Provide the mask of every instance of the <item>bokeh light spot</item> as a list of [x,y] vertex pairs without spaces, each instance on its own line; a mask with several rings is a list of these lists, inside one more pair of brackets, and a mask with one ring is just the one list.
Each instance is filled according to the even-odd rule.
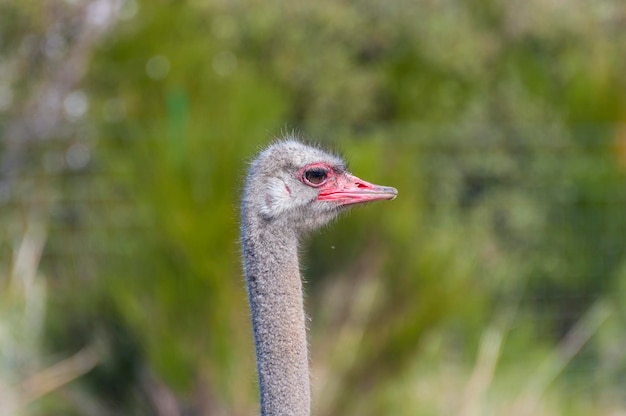
[[119,12],[119,18],[122,20],[129,20],[133,18],[138,12],[139,6],[136,0],[125,0],[121,6]]
[[70,146],[66,153],[66,162],[69,168],[75,170],[79,170],[84,168],[89,162],[91,158],[91,152],[88,146],[82,143],[75,143]]
[[146,66],[146,73],[151,79],[158,80],[164,79],[169,74],[170,68],[170,64],[169,59],[162,55],[157,55],[152,57],[147,61]]
[[89,104],[87,96],[82,90],[77,90],[67,95],[63,102],[63,106],[67,117],[71,120],[76,120],[85,115],[88,109]]

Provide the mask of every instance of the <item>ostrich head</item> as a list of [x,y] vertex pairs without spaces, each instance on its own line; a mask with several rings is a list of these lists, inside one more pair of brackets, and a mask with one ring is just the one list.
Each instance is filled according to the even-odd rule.
[[250,214],[258,212],[259,221],[276,223],[299,232],[312,230],[327,223],[346,207],[351,205],[379,200],[394,199],[398,193],[395,188],[371,184],[347,172],[345,163],[341,158],[293,140],[286,140],[275,143],[264,151],[252,164],[248,178],[244,198],[244,205]]

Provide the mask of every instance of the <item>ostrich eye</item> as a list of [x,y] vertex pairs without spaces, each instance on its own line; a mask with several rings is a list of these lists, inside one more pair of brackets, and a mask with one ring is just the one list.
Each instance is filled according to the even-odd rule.
[[315,186],[320,185],[327,180],[328,174],[326,170],[318,168],[314,168],[305,171],[303,176],[306,182],[311,185]]

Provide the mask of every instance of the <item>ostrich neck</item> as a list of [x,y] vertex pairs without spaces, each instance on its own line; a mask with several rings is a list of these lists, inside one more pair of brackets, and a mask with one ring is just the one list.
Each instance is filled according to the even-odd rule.
[[261,223],[244,219],[242,238],[244,262],[256,349],[261,405],[261,416],[310,416],[310,390],[307,345],[301,281],[298,262],[298,237],[293,230],[287,230],[274,223]]

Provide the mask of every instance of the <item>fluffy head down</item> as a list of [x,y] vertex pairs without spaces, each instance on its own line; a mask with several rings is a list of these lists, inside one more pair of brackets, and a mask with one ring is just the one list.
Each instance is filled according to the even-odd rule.
[[252,162],[246,184],[243,203],[248,216],[258,215],[257,221],[271,222],[296,231],[307,231],[320,227],[332,219],[346,206],[371,201],[396,198],[397,192],[394,188],[375,185],[364,181],[347,172],[345,162],[339,157],[312,146],[305,145],[291,138],[273,144],[266,149]]
[[244,198],[244,204],[251,213],[256,212],[266,221],[280,221],[283,225],[303,230],[308,230],[321,226],[332,219],[339,211],[340,205],[317,200],[320,189],[304,183],[298,175],[301,170],[307,166],[317,164],[324,164],[339,172],[346,172],[345,163],[341,158],[323,151],[317,148],[305,145],[292,139],[287,139],[273,144],[266,149],[252,162],[247,180]]

